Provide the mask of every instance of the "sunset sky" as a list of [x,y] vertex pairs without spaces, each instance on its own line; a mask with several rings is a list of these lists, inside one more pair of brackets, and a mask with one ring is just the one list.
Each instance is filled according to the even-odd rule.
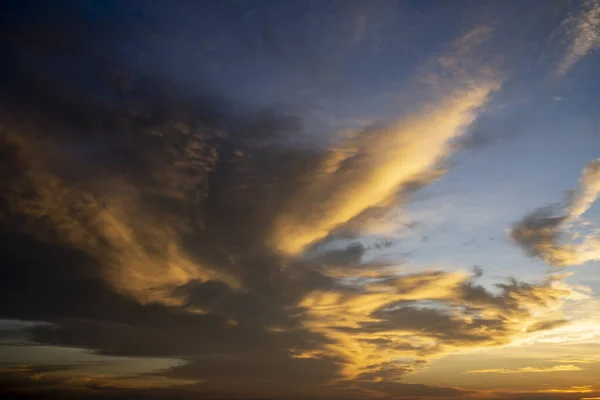
[[0,7],[0,397],[48,399],[351,399],[600,400],[600,185],[600,0],[394,1],[13,0]]

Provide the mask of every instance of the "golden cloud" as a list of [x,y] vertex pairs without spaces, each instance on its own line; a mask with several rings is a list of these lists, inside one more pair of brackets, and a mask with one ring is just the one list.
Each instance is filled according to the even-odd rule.
[[544,393],[590,393],[595,391],[591,385],[582,385],[580,386],[572,386],[568,388],[564,388],[546,389],[540,390],[537,392]]
[[34,140],[31,136],[21,135],[16,127],[14,132],[4,129],[0,138],[13,152],[15,175],[9,182],[4,193],[10,213],[22,217],[17,229],[34,235],[45,241],[57,242],[82,250],[101,262],[104,268],[100,272],[118,291],[135,298],[142,303],[159,302],[174,305],[182,304],[181,299],[171,296],[171,290],[192,280],[220,280],[235,288],[240,288],[238,281],[225,272],[197,264],[185,252],[178,241],[186,226],[167,216],[148,212],[143,206],[138,188],[119,177],[111,177],[88,181],[84,184],[63,180],[56,172],[56,157],[62,154],[56,147],[46,141]]
[[[306,311],[305,327],[326,336],[333,342],[324,347],[322,354],[344,358],[343,378],[359,380],[369,377],[396,380],[428,359],[451,353],[462,352],[484,347],[506,345],[531,335],[527,328],[537,324],[536,332],[561,326],[560,308],[563,300],[575,294],[560,278],[550,278],[537,286],[514,281],[497,285],[503,292],[499,295],[493,295],[481,287],[473,285],[470,275],[463,272],[443,272],[442,271],[392,277],[386,276],[371,284],[368,279],[358,284],[351,290],[318,290],[305,297],[300,304]],[[311,357],[319,357],[318,353],[312,352]]]
[[525,367],[514,369],[506,369],[502,368],[498,369],[490,369],[474,370],[465,372],[469,374],[482,373],[495,373],[504,374],[527,373],[541,373],[554,372],[577,371],[582,371],[583,369],[574,365],[567,364],[569,365],[557,365],[550,367]]
[[451,153],[451,140],[463,134],[465,130],[476,118],[478,109],[485,104],[489,96],[499,85],[495,81],[467,85],[466,89],[457,89],[434,105],[430,106],[420,114],[410,116],[384,128],[357,133],[345,146],[332,150],[323,163],[321,169],[298,197],[294,198],[283,214],[279,217],[272,236],[277,249],[286,254],[296,254],[312,243],[324,238],[336,228],[348,222],[369,208],[389,202],[404,185],[421,180]]

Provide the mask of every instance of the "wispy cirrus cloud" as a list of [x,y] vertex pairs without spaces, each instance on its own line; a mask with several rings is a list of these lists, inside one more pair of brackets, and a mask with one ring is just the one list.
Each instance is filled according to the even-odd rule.
[[580,8],[577,12],[571,14],[563,23],[566,39],[568,43],[567,49],[557,67],[556,72],[557,76],[562,76],[568,73],[570,69],[584,57],[596,49],[600,46],[600,1],[596,0],[581,1]]
[[478,26],[455,40],[440,62],[442,68],[452,68],[453,74],[452,79],[443,78],[436,68],[425,68],[434,79],[429,87],[428,100],[416,111],[388,123],[375,125],[359,131],[348,133],[348,139],[328,151],[318,165],[307,178],[302,191],[292,198],[276,218],[271,240],[275,249],[286,255],[297,255],[342,227],[352,225],[364,225],[371,212],[382,214],[397,204],[399,193],[424,186],[443,176],[448,169],[441,167],[456,150],[455,140],[465,134],[503,82],[499,73],[484,60],[473,58],[473,49],[488,39],[492,29],[486,26]]
[[280,216],[273,235],[278,249],[287,254],[297,254],[307,246],[325,237],[341,225],[350,221],[368,208],[378,206],[390,201],[403,186],[414,182],[435,168],[437,164],[450,154],[452,139],[460,136],[476,117],[476,110],[484,105],[497,83],[475,84],[442,97],[439,104],[430,105],[422,115],[411,116],[383,128],[361,132],[345,146],[335,150],[324,161],[323,170],[308,183],[306,188]]

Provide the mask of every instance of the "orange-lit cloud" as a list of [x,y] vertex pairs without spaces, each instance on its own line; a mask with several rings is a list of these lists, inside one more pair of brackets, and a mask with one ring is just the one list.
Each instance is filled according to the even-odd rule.
[[[510,232],[511,238],[530,255],[539,257],[552,266],[558,266],[579,265],[589,261],[600,259],[600,238],[596,231],[586,234],[573,232],[574,228],[582,229],[586,226],[581,220],[582,215],[589,209],[596,200],[600,191],[600,159],[589,161],[584,169],[577,189],[572,194],[567,205],[561,212],[557,212],[551,208],[542,208],[527,216],[512,228]],[[574,239],[579,239],[578,243]]]
[[470,58],[473,49],[488,39],[492,30],[486,26],[478,26],[454,41],[449,52],[442,57],[446,62],[440,62],[443,68],[451,68],[453,72],[451,80],[442,79],[438,73],[439,66],[424,68],[429,77],[436,77],[429,84],[428,100],[420,105],[416,110],[384,125],[373,126],[347,135],[344,142],[329,150],[317,168],[307,177],[305,186],[276,217],[271,240],[275,249],[286,255],[297,255],[311,245],[327,237],[341,227],[349,226],[364,233],[390,228],[385,222],[370,220],[370,211],[379,208],[385,210],[396,204],[399,192],[427,184],[444,174],[447,170],[441,166],[456,148],[454,141],[465,133],[488,101],[492,93],[499,89],[501,80],[493,69],[481,62]]
[[[460,272],[433,272],[412,275],[386,276],[372,282],[366,279],[351,290],[314,291],[299,304],[307,311],[305,326],[330,338],[333,343],[325,347],[322,354],[337,355],[345,360],[343,375],[344,379],[367,380],[398,380],[402,375],[422,366],[425,360],[454,352],[461,352],[484,347],[504,345],[525,338],[535,332],[551,329],[561,325],[560,308],[563,300],[577,295],[557,277],[538,285],[529,285],[517,282],[499,286],[504,293],[493,295],[472,283],[470,275]],[[579,369],[575,365],[558,368]],[[523,372],[543,372],[528,369]],[[318,352],[310,355],[318,358]]]
[[11,214],[23,216],[25,222],[17,226],[19,230],[36,235],[44,241],[61,243],[84,251],[100,261],[104,268],[100,273],[119,291],[135,298],[142,303],[157,302],[174,305],[182,302],[170,294],[171,290],[193,280],[221,280],[236,288],[240,285],[230,274],[197,264],[183,250],[179,242],[182,232],[189,228],[167,215],[153,214],[143,208],[138,188],[119,176],[112,176],[83,184],[65,181],[55,171],[56,157],[60,155],[60,149],[52,143],[23,135],[16,126],[14,132],[5,127],[0,138],[13,152],[15,175],[9,182],[5,194]]
[[537,392],[542,393],[590,393],[595,391],[591,385],[582,385],[580,386],[572,386],[568,388],[560,388],[546,389],[540,390]]
[[430,105],[419,115],[410,116],[384,128],[360,133],[351,139],[347,145],[331,151],[330,155],[324,162],[321,170],[279,218],[273,235],[277,249],[287,254],[296,254],[312,243],[325,237],[341,225],[348,222],[370,207],[378,206],[393,199],[394,195],[405,185],[421,179],[449,154],[451,140],[461,135],[476,117],[476,110],[484,105],[491,92],[498,87],[496,81],[468,85],[467,89],[458,89],[440,99],[438,104]]
[[482,373],[494,373],[507,374],[530,373],[541,373],[554,372],[577,371],[582,371],[582,368],[574,365],[566,364],[568,365],[557,365],[550,367],[525,367],[514,369],[510,369],[498,368],[490,369],[474,370],[465,372],[471,374]]
[[564,358],[566,359],[555,360],[555,361],[572,364],[591,364],[600,363],[600,358]]

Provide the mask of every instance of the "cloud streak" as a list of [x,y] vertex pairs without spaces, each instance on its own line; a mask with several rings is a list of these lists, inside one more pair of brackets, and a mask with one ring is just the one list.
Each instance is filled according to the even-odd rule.
[[557,67],[556,72],[557,76],[562,76],[568,73],[581,59],[589,54],[600,46],[600,2],[597,0],[588,0],[581,3],[581,10],[576,14],[571,15],[562,23],[566,30],[566,37],[569,42],[566,51]]
[[485,104],[491,92],[498,87],[496,82],[485,82],[457,90],[441,99],[438,104],[431,105],[420,115],[411,116],[383,128],[358,133],[347,145],[332,151],[323,162],[321,170],[279,218],[273,235],[277,248],[285,254],[297,254],[307,246],[327,236],[330,232],[353,219],[369,208],[379,206],[390,201],[403,186],[420,180],[450,154],[450,141],[463,133],[476,117],[476,110]]
[[474,370],[468,371],[465,373],[472,374],[489,373],[508,374],[531,373],[540,373],[559,372],[582,371],[582,368],[571,364],[565,365],[557,365],[550,367],[525,367],[514,369],[506,369],[502,368],[498,369],[492,369]]

